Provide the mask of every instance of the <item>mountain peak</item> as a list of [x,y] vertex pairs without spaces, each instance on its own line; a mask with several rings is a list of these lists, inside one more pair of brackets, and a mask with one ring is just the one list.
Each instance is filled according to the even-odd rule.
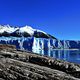
[[31,37],[44,38],[55,38],[56,40],[56,38],[52,36],[41,30],[35,29],[34,29],[30,26],[26,26],[28,25],[21,27],[16,27],[8,25],[0,25],[0,36],[8,36],[21,37],[22,36],[27,37]]

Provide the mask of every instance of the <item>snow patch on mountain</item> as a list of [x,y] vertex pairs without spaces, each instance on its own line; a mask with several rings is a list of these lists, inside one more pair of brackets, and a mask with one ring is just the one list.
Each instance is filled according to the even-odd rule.
[[14,36],[14,34],[16,38],[18,36],[22,36],[26,37],[24,36],[29,37],[33,37],[31,36],[35,37],[39,37],[38,38],[40,37],[45,38],[51,38],[52,36],[43,31],[37,29],[33,29],[31,26],[27,26],[27,25],[23,27],[16,27],[8,25],[0,25],[0,36]]
[[11,33],[17,30],[19,28],[15,28],[8,25],[3,25],[5,26],[0,25],[0,33],[2,33],[6,32]]
[[35,29],[33,29],[33,28],[29,26],[24,26],[26,27],[21,27],[20,30],[21,33],[26,32],[30,34],[32,36],[34,33]]

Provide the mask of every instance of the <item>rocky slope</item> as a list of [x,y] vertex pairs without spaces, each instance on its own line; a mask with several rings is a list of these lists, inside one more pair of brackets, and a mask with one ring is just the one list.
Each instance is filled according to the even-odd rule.
[[39,54],[32,53],[27,51],[26,53],[26,51],[16,50],[15,46],[9,45],[0,45],[0,80],[80,80],[80,65],[78,64],[71,63],[64,61],[59,60],[50,58],[50,57],[38,55]]

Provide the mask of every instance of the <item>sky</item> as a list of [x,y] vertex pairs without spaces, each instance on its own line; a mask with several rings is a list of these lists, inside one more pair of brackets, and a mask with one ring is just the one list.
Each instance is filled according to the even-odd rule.
[[0,0],[0,23],[1,25],[10,24],[12,26],[23,26],[28,25],[34,27],[32,28],[36,28],[44,31],[56,37],[57,38],[63,40],[61,39],[68,40],[80,40],[80,0]]

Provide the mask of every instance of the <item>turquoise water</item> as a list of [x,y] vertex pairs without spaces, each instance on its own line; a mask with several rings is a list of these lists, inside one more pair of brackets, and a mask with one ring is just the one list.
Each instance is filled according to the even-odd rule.
[[50,56],[50,57],[59,59],[64,60],[71,62],[78,63],[80,64],[80,50],[31,50],[35,53],[37,53],[43,55]]

